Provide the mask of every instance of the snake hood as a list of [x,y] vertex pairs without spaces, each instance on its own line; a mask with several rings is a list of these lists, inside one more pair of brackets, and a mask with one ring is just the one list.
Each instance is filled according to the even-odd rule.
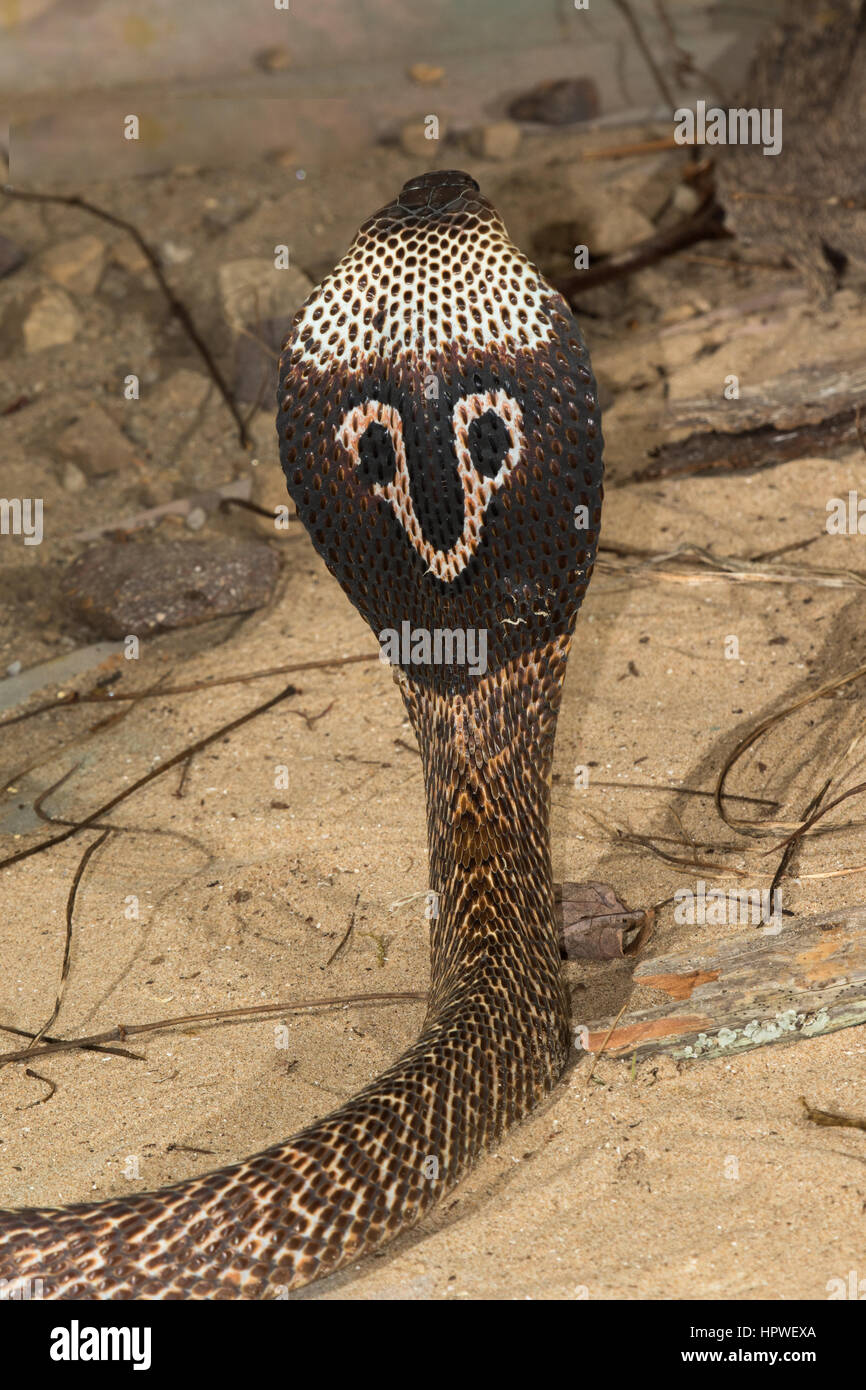
[[[363,224],[345,257],[301,307],[283,357],[279,429],[281,457],[290,492],[320,554],[374,630],[485,629],[488,667],[499,668],[525,649],[528,629],[542,642],[570,631],[594,561],[600,516],[602,444],[596,390],[584,341],[567,305],[510,240],[498,215],[469,174],[443,170],[410,180],[396,199]],[[414,674],[433,683],[455,677],[421,661]]]

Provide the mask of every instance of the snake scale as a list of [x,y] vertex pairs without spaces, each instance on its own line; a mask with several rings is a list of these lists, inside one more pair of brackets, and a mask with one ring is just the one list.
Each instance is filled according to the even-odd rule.
[[[549,1092],[563,1072],[570,1043],[569,1016],[556,938],[549,843],[549,790],[556,719],[574,622],[592,571],[600,523],[602,444],[596,388],[586,347],[568,306],[512,242],[493,207],[464,172],[440,171],[409,180],[396,199],[363,224],[346,255],[296,315],[281,358],[277,433],[289,491],[318,552],[376,634],[409,633],[393,671],[421,750],[427,809],[431,903],[431,985],[426,1020],[417,1042],[359,1095],[296,1135],[232,1166],[153,1192],[57,1209],[27,1209],[0,1213],[0,1276],[8,1280],[40,1277],[47,1298],[268,1298],[327,1274],[412,1227],[502,1133]],[[485,633],[486,669],[459,664],[455,634]],[[439,654],[423,634],[449,634]]]

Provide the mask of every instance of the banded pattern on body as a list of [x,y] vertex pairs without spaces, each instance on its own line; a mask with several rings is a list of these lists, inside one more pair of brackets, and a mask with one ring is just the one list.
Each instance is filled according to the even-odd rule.
[[556,719],[572,630],[595,558],[601,502],[601,435],[595,387],[586,350],[568,307],[510,241],[494,210],[465,173],[422,175],[362,227],[347,255],[299,311],[282,356],[278,432],[289,491],[319,553],[374,630],[485,630],[486,669],[408,660],[393,670],[422,751],[432,887],[439,908],[431,923],[431,990],[426,1023],[416,1044],[358,1096],[294,1137],[233,1166],[148,1194],[65,1208],[0,1213],[0,1277],[43,1277],[46,1298],[272,1297],[334,1270],[415,1223],[507,1127],[529,1111],[560,1077],[569,1047],[568,1015],[556,939],[549,850],[549,784]]

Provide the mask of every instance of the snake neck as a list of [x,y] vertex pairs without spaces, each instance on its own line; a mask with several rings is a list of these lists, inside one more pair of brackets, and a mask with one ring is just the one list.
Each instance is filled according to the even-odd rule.
[[530,1039],[537,1035],[543,1074],[536,1079],[546,1085],[550,1059],[559,1057],[568,1015],[555,925],[549,838],[550,779],[556,722],[570,637],[565,636],[482,678],[466,681],[462,690],[433,694],[402,672],[399,683],[422,750],[427,808],[430,882],[431,982],[429,1022],[481,993],[493,999],[500,1021],[507,1024],[519,1016]]
[[431,921],[432,983],[427,1020],[415,1044],[357,1096],[295,1136],[245,1161],[161,1191],[55,1211],[0,1212],[0,1274],[44,1276],[51,1297],[256,1297],[298,1286],[377,1246],[418,1219],[508,1127],[532,1109],[561,1076],[569,1048],[568,1012],[554,924],[549,845],[549,785],[555,725],[568,645],[564,636],[477,680],[437,692],[402,669],[398,679],[422,749],[427,800],[431,883],[438,909]]

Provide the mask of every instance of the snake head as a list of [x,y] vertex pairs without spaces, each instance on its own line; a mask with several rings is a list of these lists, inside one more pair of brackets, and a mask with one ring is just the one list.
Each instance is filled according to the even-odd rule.
[[[385,633],[483,632],[487,667],[497,669],[529,649],[570,634],[594,563],[600,521],[602,442],[596,387],[585,345],[568,305],[510,240],[497,213],[467,173],[441,170],[410,180],[395,199],[362,225],[347,253],[297,313],[281,357],[278,422],[281,458],[291,495],[317,549],[379,638]],[[418,642],[411,660],[404,642],[396,658],[417,680],[453,684],[458,673],[439,671]]]

